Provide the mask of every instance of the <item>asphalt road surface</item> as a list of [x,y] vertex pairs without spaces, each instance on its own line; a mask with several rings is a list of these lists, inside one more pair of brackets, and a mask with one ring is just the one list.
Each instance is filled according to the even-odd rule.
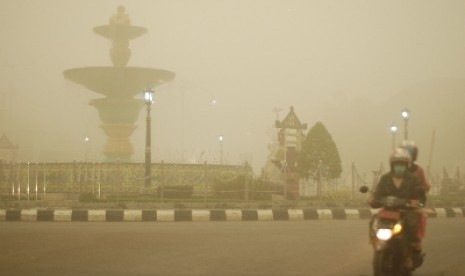
[[[280,275],[349,276],[372,275],[371,264],[372,251],[367,239],[367,220],[316,220],[315,221],[195,222],[104,222],[100,223],[84,222],[0,222],[0,275],[168,275]],[[417,276],[465,276],[465,220],[461,218],[441,219],[428,219],[427,237],[424,243],[427,254],[425,264],[413,274]]]

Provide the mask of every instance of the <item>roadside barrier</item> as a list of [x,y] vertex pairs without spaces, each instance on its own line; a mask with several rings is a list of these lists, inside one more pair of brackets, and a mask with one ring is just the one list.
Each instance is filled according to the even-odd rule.
[[[200,222],[205,221],[291,221],[314,220],[339,220],[362,219],[368,219],[378,210],[372,209],[346,209],[342,208],[328,209],[308,208],[306,209],[215,209],[210,210],[206,209],[164,209],[143,210],[121,209],[8,209],[0,209],[0,222],[24,221],[25,222],[70,222],[167,222],[190,221]],[[461,218],[465,217],[465,207],[463,208],[431,208],[427,213],[429,218]]]

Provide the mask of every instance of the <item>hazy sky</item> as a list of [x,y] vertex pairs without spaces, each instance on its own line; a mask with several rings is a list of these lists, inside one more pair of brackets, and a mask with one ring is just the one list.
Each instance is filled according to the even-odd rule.
[[[300,120],[312,127],[318,120],[324,123],[337,145],[347,174],[353,161],[360,171],[369,173],[386,161],[393,141],[388,126],[393,123],[401,125],[400,110],[407,106],[412,112],[408,135],[420,146],[420,164],[429,163],[432,134],[436,130],[432,167],[440,171],[443,165],[453,170],[458,165],[465,166],[465,1],[423,0],[356,1],[338,0],[329,1],[297,0],[133,0],[129,1],[53,0],[1,0],[0,5],[0,86],[1,114],[0,127],[21,149],[21,159],[30,161],[83,159],[86,149],[84,137],[91,137],[89,158],[101,160],[101,151],[105,140],[96,109],[87,104],[90,100],[101,96],[63,78],[63,70],[88,66],[111,66],[108,51],[112,43],[92,32],[93,27],[106,24],[118,5],[124,5],[134,25],[146,27],[149,33],[130,43],[132,56],[128,65],[172,70],[176,73],[175,81],[158,90],[153,108],[153,161],[198,162],[202,151],[209,162],[219,162],[218,134],[224,135],[224,152],[227,162],[235,164],[249,159],[257,173],[264,164],[271,141],[267,134],[272,128],[276,115],[272,111],[274,107],[282,108],[281,119],[293,105]],[[132,141],[136,152],[132,161],[143,162],[145,131],[145,110],[142,109]]]

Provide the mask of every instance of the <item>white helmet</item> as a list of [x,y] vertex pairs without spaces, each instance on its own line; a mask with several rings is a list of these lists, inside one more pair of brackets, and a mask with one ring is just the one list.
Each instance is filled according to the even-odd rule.
[[411,158],[410,154],[408,150],[404,148],[396,148],[391,154],[389,158],[389,162],[391,166],[395,163],[404,163],[408,166],[411,162]]
[[418,148],[416,145],[414,141],[409,141],[403,140],[400,147],[405,149],[408,150],[411,156],[412,162],[415,162],[417,158],[418,154]]

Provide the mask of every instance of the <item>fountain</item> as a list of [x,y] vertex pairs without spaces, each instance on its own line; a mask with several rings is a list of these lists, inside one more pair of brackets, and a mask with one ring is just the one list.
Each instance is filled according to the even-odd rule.
[[97,109],[102,122],[101,126],[107,138],[103,151],[107,161],[129,161],[134,152],[133,147],[130,142],[130,137],[136,128],[136,123],[140,110],[144,105],[144,99],[137,99],[133,97],[148,89],[154,89],[160,84],[169,82],[174,79],[175,73],[166,70],[137,67],[127,67],[131,54],[129,47],[129,41],[147,33],[147,28],[131,25],[129,17],[123,6],[118,6],[117,13],[112,16],[108,25],[94,27],[94,32],[112,41],[112,47],[109,54],[114,67],[88,67],[68,69],[64,71],[65,78],[83,86],[92,91],[101,94],[106,97],[91,100],[89,104]]

